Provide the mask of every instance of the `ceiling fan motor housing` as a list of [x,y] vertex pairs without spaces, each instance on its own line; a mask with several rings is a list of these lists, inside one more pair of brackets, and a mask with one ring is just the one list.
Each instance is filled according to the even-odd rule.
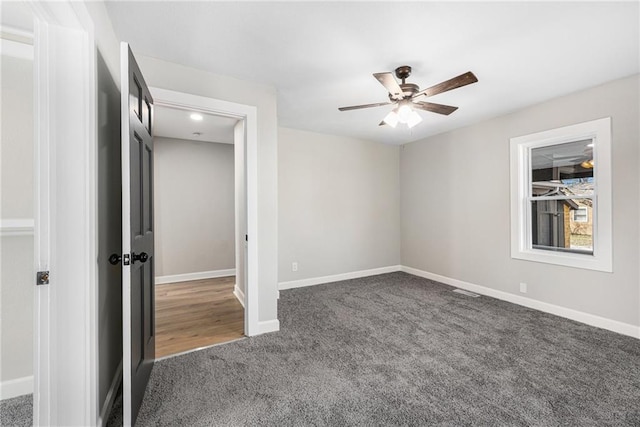
[[419,90],[419,86],[417,84],[409,83],[404,83],[399,86],[402,88],[405,98],[410,97],[411,97],[416,94]]
[[[403,92],[403,99],[411,97],[419,92],[419,86],[415,84],[410,83],[406,83],[406,79],[411,75],[412,70],[411,66],[405,65],[399,67],[395,69],[395,76],[403,81],[399,85]],[[392,96],[389,97],[393,100]]]
[[[403,83],[399,85],[403,92],[403,96],[402,99],[405,99],[410,98],[414,95],[419,92],[419,87],[417,84],[409,83]],[[389,97],[391,101],[396,101],[399,99],[395,97],[394,96],[394,95],[390,93]]]

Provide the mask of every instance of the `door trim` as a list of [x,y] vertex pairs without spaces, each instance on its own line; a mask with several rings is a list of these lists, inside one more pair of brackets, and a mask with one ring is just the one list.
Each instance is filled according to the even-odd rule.
[[245,296],[245,335],[252,336],[262,333],[259,323],[258,270],[258,184],[257,161],[258,157],[257,148],[257,108],[253,106],[164,89],[153,87],[149,87],[156,106],[160,106],[195,111],[243,120],[245,125],[245,151],[246,157],[247,231],[248,238],[247,273]]
[[83,3],[70,1],[52,2],[28,1],[35,16],[34,31],[34,137],[35,144],[34,269],[51,271],[50,285],[36,287],[34,311],[34,384],[33,415],[34,425],[94,425],[98,422],[97,233],[96,116],[96,50],[93,23]]

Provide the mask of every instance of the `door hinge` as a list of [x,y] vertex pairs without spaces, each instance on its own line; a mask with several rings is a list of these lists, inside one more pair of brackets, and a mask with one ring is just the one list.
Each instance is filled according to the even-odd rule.
[[130,254],[123,254],[123,265],[130,265]]
[[248,236],[249,235],[245,234],[245,241],[248,241]]
[[48,285],[49,283],[49,271],[39,271],[38,273],[37,271],[37,276],[36,285]]

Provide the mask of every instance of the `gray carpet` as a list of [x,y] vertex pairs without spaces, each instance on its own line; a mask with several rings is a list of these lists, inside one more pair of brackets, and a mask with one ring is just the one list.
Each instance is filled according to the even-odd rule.
[[23,427],[32,426],[33,422],[33,407],[32,394],[22,396],[0,401],[0,426]]
[[[474,298],[453,293],[451,287],[403,273],[390,274],[281,292],[279,304],[280,331],[157,362],[138,419],[139,426],[236,426],[367,425],[598,426],[640,426],[640,340],[603,330],[486,297]],[[121,409],[115,409],[109,424],[119,425]]]

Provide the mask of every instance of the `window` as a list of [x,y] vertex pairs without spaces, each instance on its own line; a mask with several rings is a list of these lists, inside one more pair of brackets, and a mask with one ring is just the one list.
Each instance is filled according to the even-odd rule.
[[611,142],[610,118],[606,118],[511,139],[511,254],[513,258],[604,271],[612,271],[611,184],[610,148]]
[[588,212],[587,207],[580,207],[572,211],[573,213],[573,219],[572,217],[573,222],[579,223],[583,223],[588,222]]

